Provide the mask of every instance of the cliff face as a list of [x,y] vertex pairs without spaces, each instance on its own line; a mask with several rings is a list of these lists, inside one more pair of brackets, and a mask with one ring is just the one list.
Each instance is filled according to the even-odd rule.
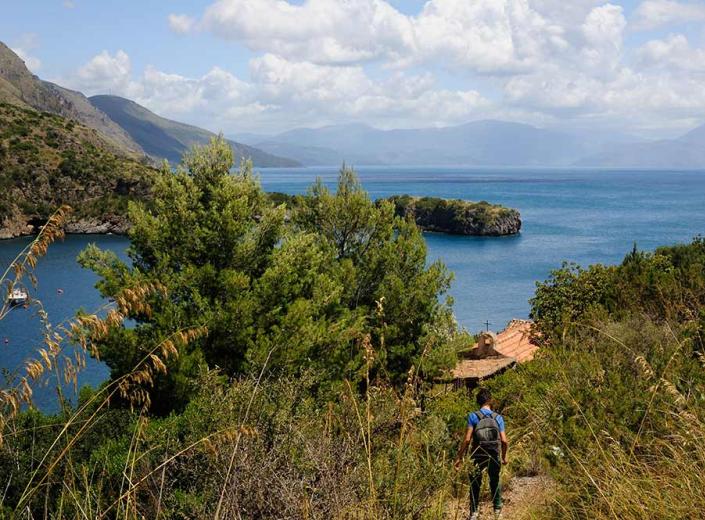
[[407,195],[401,195],[386,199],[394,203],[396,213],[401,216],[411,216],[420,227],[425,230],[452,234],[478,236],[502,236],[520,233],[522,223],[518,210],[490,204],[486,202],[474,202],[427,197],[420,198]]

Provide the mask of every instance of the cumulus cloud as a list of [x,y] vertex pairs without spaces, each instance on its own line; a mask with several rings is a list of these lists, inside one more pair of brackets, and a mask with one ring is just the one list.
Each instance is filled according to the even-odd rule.
[[76,76],[68,81],[73,85],[79,86],[87,94],[94,94],[112,92],[121,92],[126,93],[130,90],[131,76],[131,64],[129,56],[122,50],[118,50],[113,56],[105,49],[77,70]]
[[638,30],[648,30],[671,24],[685,22],[700,22],[705,21],[705,4],[698,2],[679,2],[675,0],[644,0],[635,11],[633,21],[633,27]]
[[253,50],[271,52],[287,58],[322,63],[347,63],[373,59],[382,56],[390,56],[413,44],[412,29],[407,18],[382,0],[360,0],[352,2],[341,2],[337,0],[307,0],[301,5],[293,5],[284,0],[262,0],[255,2],[244,0],[218,0],[206,9],[202,21],[204,28],[225,39],[242,41]]
[[181,14],[170,14],[168,17],[168,23],[171,30],[179,34],[186,34],[192,31],[195,25],[195,20],[187,15]]
[[705,49],[692,48],[686,36],[679,34],[675,34],[663,39],[649,41],[640,48],[638,52],[640,62],[643,66],[670,70],[670,72],[705,72]]
[[623,39],[623,32],[627,24],[620,6],[607,4],[597,7],[591,10],[582,26],[582,31],[587,44],[581,51],[587,65],[597,72],[608,70],[614,70],[620,64]]
[[377,123],[392,122],[402,124],[421,120],[439,124],[465,121],[470,117],[481,115],[491,104],[475,89],[440,89],[430,74],[410,75],[398,71],[383,79],[372,79],[360,65],[338,66],[293,61],[268,53],[251,60],[249,78],[244,80],[219,67],[214,67],[202,77],[190,77],[161,71],[148,66],[141,75],[133,75],[129,56],[121,50],[113,54],[103,51],[80,68],[68,84],[89,94],[109,92],[131,98],[161,115],[189,121],[211,129],[229,132],[242,131],[244,117],[249,128],[260,127],[288,120],[308,124],[324,124],[344,120],[365,120]]
[[39,37],[34,33],[26,33],[21,35],[19,39],[11,46],[11,50],[17,54],[25,63],[27,67],[31,72],[36,73],[40,69],[42,64],[40,59],[34,56],[33,53],[39,46]]
[[417,16],[404,15],[384,0],[360,0],[349,2],[334,0],[306,0],[302,5],[295,5],[283,0],[218,0],[207,8],[202,19],[202,27],[225,39],[241,41],[253,50],[274,53],[289,59],[324,64],[345,64],[379,60],[404,65],[440,60],[447,64],[490,72],[521,68],[539,61],[545,53],[565,47],[562,27],[550,22],[529,4],[529,0],[429,0]]
[[625,44],[626,29],[639,23],[643,27],[697,18],[704,6],[670,0],[644,0],[627,21],[624,9],[616,1],[591,0],[428,0],[415,14],[402,13],[387,0],[304,0],[294,3],[284,0],[215,0],[196,18],[174,14],[167,19],[171,28],[180,34],[206,30],[226,42],[235,41],[250,49],[249,70],[236,76],[229,71],[226,63],[213,63],[208,73],[194,77],[148,67],[141,71],[133,71],[127,54],[101,52],[75,73],[73,86],[92,92],[110,91],[130,97],[161,114],[218,130],[233,131],[279,131],[296,126],[361,121],[383,127],[444,125],[491,117],[543,124],[601,121],[630,126],[629,131],[668,125],[691,124],[694,118],[705,118],[705,96],[701,73],[705,71],[705,51],[680,34],[655,38],[638,48]]

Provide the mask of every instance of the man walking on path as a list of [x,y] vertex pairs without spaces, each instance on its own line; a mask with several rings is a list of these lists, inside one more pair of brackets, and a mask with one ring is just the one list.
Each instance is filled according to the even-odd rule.
[[477,403],[480,409],[468,415],[468,426],[457,457],[455,463],[456,468],[460,468],[468,446],[472,443],[472,455],[474,466],[471,476],[471,490],[470,499],[471,513],[470,520],[478,520],[479,502],[483,470],[487,470],[494,508],[495,518],[500,518],[502,506],[500,476],[501,464],[506,464],[508,444],[503,417],[492,410],[490,406],[491,396],[489,390],[482,388],[477,393]]

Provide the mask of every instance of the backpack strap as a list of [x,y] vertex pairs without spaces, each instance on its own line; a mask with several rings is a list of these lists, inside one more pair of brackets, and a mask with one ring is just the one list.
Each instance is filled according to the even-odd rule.
[[480,421],[485,417],[481,410],[479,410],[475,412],[474,413],[478,420],[478,425]]

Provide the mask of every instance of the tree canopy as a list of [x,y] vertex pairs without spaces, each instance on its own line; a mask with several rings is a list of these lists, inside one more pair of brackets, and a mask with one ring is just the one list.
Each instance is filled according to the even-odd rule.
[[188,153],[175,173],[165,167],[155,183],[153,201],[130,204],[130,264],[121,261],[115,254],[91,246],[80,255],[80,262],[100,275],[99,288],[104,297],[114,297],[126,288],[146,283],[160,283],[166,292],[151,296],[152,314],[130,316],[133,326],[116,326],[97,348],[115,378],[129,371],[144,354],[142,345],[152,345],[175,331],[194,326],[206,325],[210,334],[185,348],[154,387],[151,401],[156,412],[181,407],[188,401],[196,375],[205,367],[217,368],[232,376],[260,370],[294,376],[303,370],[315,370],[322,390],[346,379],[360,383],[364,361],[362,339],[368,337],[376,349],[375,371],[394,383],[405,381],[407,371],[424,357],[426,372],[451,363],[455,328],[448,303],[440,299],[449,287],[450,276],[440,261],[427,265],[425,241],[414,223],[395,216],[391,203],[375,204],[363,189],[352,170],[343,166],[335,193],[318,181],[287,223],[285,206],[271,203],[247,161],[233,174],[233,155],[229,146],[221,137]]

